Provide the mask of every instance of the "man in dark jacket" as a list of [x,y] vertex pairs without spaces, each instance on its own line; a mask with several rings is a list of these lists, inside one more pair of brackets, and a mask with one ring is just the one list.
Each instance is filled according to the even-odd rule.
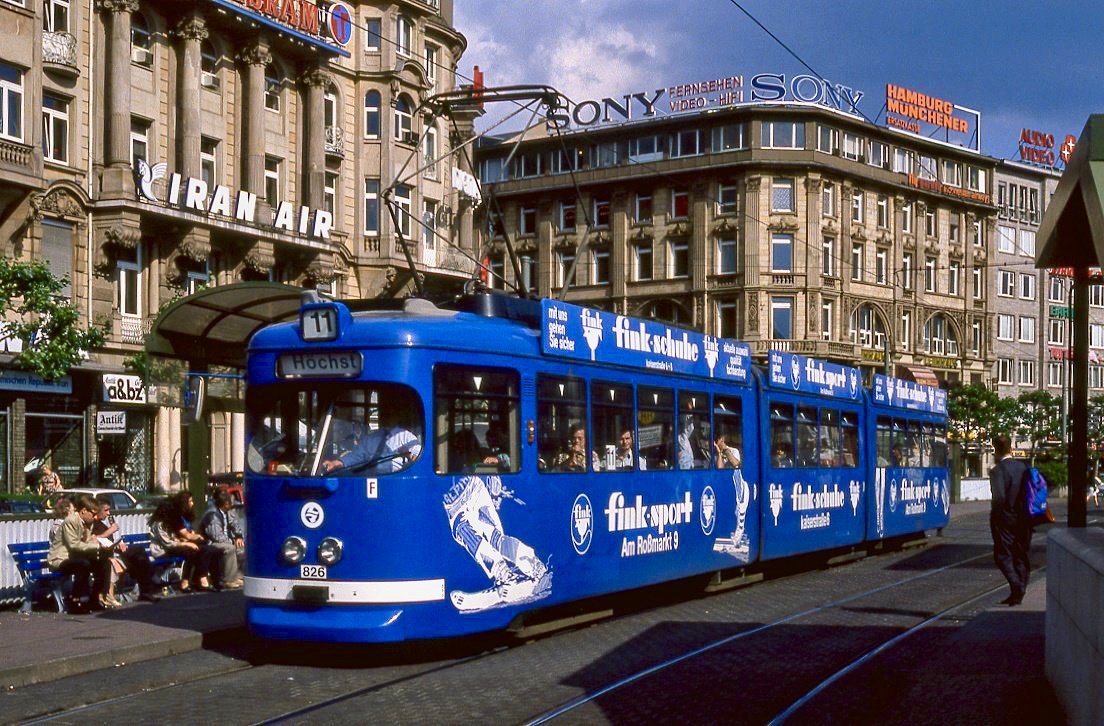
[[1009,583],[1011,595],[1001,602],[1012,607],[1021,604],[1027,585],[1030,571],[1029,554],[1032,532],[1031,524],[1022,497],[1023,482],[1027,467],[1025,463],[1012,457],[1010,440],[1007,435],[996,435],[992,441],[998,464],[990,471],[990,481],[992,494],[990,524],[994,545],[994,557],[996,564]]

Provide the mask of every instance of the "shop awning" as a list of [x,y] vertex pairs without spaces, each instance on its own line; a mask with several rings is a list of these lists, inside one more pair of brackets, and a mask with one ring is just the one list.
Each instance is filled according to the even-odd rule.
[[924,366],[905,366],[918,384],[940,387],[939,381],[936,375],[932,369]]
[[253,334],[268,324],[295,319],[305,289],[285,284],[266,282],[242,282],[229,285],[206,288],[171,304],[159,314],[147,339],[147,353],[187,360],[194,369],[216,364],[244,368],[246,347]]

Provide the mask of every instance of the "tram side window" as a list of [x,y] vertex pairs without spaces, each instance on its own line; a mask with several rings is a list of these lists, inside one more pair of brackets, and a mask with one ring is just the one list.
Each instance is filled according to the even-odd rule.
[[711,468],[712,459],[711,454],[712,448],[710,435],[709,398],[707,394],[697,392],[679,391],[679,432],[677,441],[678,447],[677,459],[679,470]]
[[597,458],[590,448],[586,420],[586,382],[578,378],[541,375],[538,379],[538,469],[543,472],[581,472],[593,467]]
[[772,403],[770,409],[770,433],[771,467],[778,469],[794,468],[794,408],[791,404]]
[[905,442],[904,446],[905,458],[905,462],[904,466],[915,467],[920,465],[919,459],[920,441],[920,427],[918,423],[909,421],[905,423]]
[[859,463],[859,435],[858,414],[854,412],[843,412],[841,416],[842,466],[849,468],[856,468]]
[[520,469],[519,380],[517,372],[507,369],[446,365],[440,365],[434,368],[434,435],[435,469],[437,473],[509,473]]
[[667,470],[673,468],[675,447],[674,430],[675,417],[674,396],[670,389],[643,387],[639,387],[637,400],[639,469],[644,470]]
[[932,442],[932,461],[931,466],[939,468],[947,467],[946,457],[947,449],[946,431],[944,427],[937,425],[933,427],[931,442]]
[[719,396],[715,398],[713,412],[714,434],[713,440],[716,453],[716,468],[741,468],[743,459],[742,420],[741,403],[739,399]]
[[598,471],[633,471],[636,458],[636,436],[633,412],[633,390],[631,385],[602,382],[593,382],[591,386],[591,431],[598,456]]
[[889,466],[892,459],[892,427],[891,418],[884,416],[878,416],[876,424],[876,454],[878,467],[885,467]]
[[917,465],[926,468],[931,466],[931,426],[927,424],[921,424],[917,427],[918,435],[918,460]]
[[815,468],[818,464],[817,436],[818,432],[818,411],[815,407],[807,406],[799,406],[797,410],[797,423],[796,430],[797,452],[796,465],[801,468]]
[[819,463],[821,467],[833,468],[838,467],[841,460],[841,442],[838,411],[825,409],[820,411]]
[[896,467],[905,467],[909,466],[909,446],[906,426],[906,422],[900,419],[892,419],[892,431],[893,437],[890,461],[890,465]]

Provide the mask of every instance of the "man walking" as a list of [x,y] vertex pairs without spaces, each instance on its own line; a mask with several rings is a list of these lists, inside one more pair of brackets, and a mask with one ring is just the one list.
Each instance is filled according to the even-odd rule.
[[1027,467],[1025,463],[1010,456],[1011,445],[1009,436],[1001,434],[993,437],[992,442],[997,460],[996,466],[990,471],[991,501],[990,526],[994,544],[994,555],[995,563],[1010,584],[1010,595],[1001,602],[1010,606],[1016,606],[1022,602],[1028,581],[1030,569],[1029,557],[1032,529],[1023,501],[1023,482]]

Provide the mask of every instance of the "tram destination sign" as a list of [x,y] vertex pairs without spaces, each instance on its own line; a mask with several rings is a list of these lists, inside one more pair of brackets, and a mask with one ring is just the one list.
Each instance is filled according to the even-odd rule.
[[875,373],[873,380],[873,396],[875,403],[880,405],[944,415],[947,413],[947,391],[928,385],[924,385]]
[[779,389],[797,391],[858,401],[861,397],[861,377],[857,368],[842,365],[789,353],[771,350],[769,354],[769,382],[772,387]]
[[542,352],[548,355],[613,364],[662,372],[672,372],[743,383],[750,381],[751,358],[749,345],[734,340],[719,338],[662,324],[546,299],[542,301]]

